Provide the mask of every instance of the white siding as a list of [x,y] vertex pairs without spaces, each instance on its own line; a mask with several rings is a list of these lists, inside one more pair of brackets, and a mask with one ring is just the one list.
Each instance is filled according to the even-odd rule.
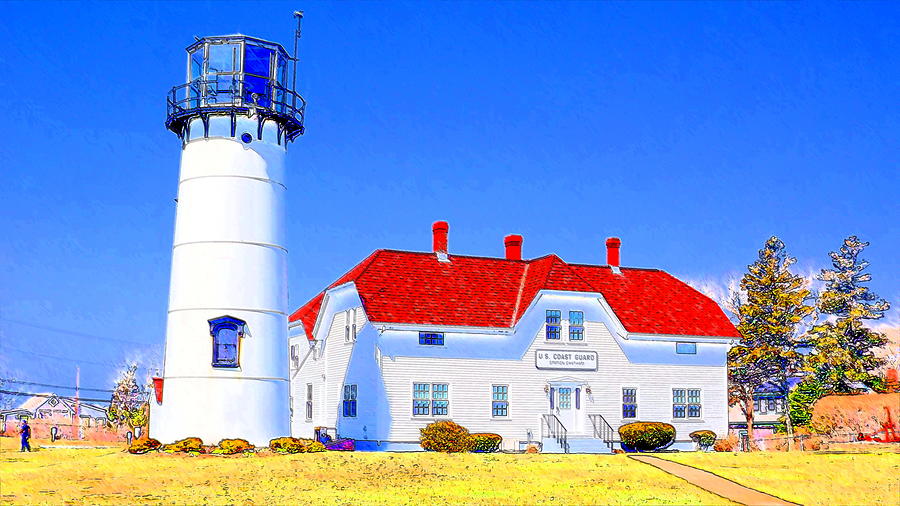
[[[582,395],[582,409],[585,414],[600,414],[616,429],[621,423],[622,387],[636,387],[638,391],[638,420],[671,422],[677,429],[676,440],[687,440],[690,432],[700,429],[709,429],[723,435],[727,428],[725,369],[719,366],[704,366],[637,364],[629,362],[604,323],[585,321],[585,341],[579,344],[569,343],[567,331],[559,342],[545,340],[543,326],[539,329],[533,342],[521,360],[450,359],[413,357],[384,358],[383,374],[392,416],[392,423],[389,437],[390,441],[417,441],[420,429],[434,418],[412,416],[412,386],[413,382],[449,383],[449,416],[437,418],[450,418],[474,432],[493,432],[503,436],[505,448],[513,448],[518,440],[525,440],[528,430],[536,440],[541,434],[541,415],[549,412],[548,394],[543,391],[549,381],[570,378],[587,384],[591,390],[591,395]],[[595,350],[598,354],[598,371],[539,370],[535,366],[535,349]],[[695,421],[674,420],[672,416],[672,388],[701,388],[702,417]],[[491,418],[491,384],[509,384],[509,416],[504,419]],[[593,432],[585,416],[583,431],[585,435]],[[578,429],[572,426],[569,431],[572,436]]]

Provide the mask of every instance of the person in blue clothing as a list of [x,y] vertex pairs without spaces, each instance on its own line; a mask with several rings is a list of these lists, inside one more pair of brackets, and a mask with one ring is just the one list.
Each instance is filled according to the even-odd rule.
[[31,436],[31,429],[27,422],[27,420],[23,420],[22,425],[20,430],[21,440],[21,448],[20,452],[26,451],[31,452],[29,441]]

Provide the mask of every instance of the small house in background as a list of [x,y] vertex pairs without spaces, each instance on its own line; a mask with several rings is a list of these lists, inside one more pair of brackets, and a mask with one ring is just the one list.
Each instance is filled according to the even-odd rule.
[[[75,414],[75,400],[52,393],[39,393],[27,398],[16,408],[0,412],[0,419],[8,421],[26,419],[41,419],[59,417],[65,417],[72,418]],[[83,402],[79,402],[79,416],[83,426],[94,426],[105,425],[108,420],[106,408]]]
[[[754,395],[754,420],[753,425],[755,438],[762,438],[774,435],[777,426],[783,423],[783,417],[787,409],[788,402],[782,388],[771,382],[767,382],[757,389]],[[746,419],[740,406],[736,405],[729,407],[729,432],[733,433],[742,438],[747,435],[747,426]],[[792,391],[802,380],[802,378],[792,377],[787,380],[788,391]]]

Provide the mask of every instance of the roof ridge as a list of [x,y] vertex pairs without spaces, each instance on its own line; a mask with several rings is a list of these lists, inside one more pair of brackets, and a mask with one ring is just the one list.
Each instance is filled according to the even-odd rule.
[[[517,263],[519,262],[526,263],[532,260],[518,260],[508,259],[504,257],[500,257],[477,255],[468,255],[449,253],[447,254],[451,259],[454,257],[470,258],[492,260],[503,262],[513,262]],[[427,256],[432,256],[435,252],[427,252],[403,250],[387,248],[378,250],[385,252],[403,253]]]
[[511,326],[515,326],[518,316],[519,306],[521,302],[522,294],[523,293],[528,271],[531,264],[528,262],[523,270],[518,290],[517,297],[515,303],[513,307],[513,313],[511,321]]

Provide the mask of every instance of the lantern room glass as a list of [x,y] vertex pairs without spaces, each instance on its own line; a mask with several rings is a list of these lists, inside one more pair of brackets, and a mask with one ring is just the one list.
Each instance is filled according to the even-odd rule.
[[275,102],[279,111],[283,110],[287,94],[281,87],[286,85],[289,58],[272,48],[249,39],[234,39],[226,41],[206,40],[189,53],[188,80],[190,84],[186,89],[189,107],[242,106],[253,105],[270,109]]

